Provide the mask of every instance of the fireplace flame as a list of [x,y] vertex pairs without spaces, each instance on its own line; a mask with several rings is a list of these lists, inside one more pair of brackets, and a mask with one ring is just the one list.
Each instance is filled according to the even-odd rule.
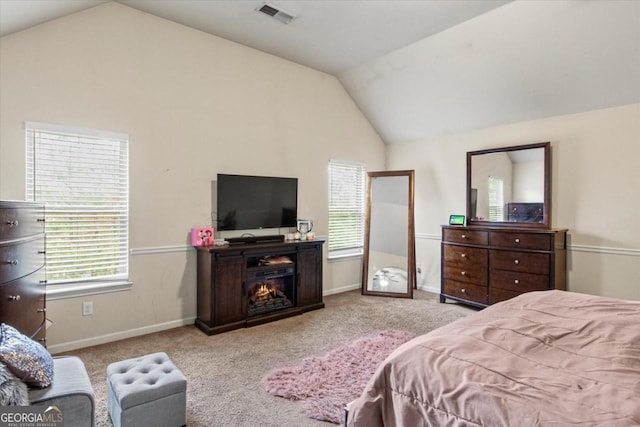
[[267,313],[272,311],[285,309],[293,306],[293,302],[287,297],[286,290],[281,290],[279,282],[273,282],[265,281],[252,284],[248,297],[248,308],[250,316]]
[[272,290],[267,284],[263,283],[256,292],[256,295],[260,298],[265,298],[269,296],[272,292]]
[[262,283],[256,290],[254,293],[254,301],[258,302],[263,301],[267,301],[276,298],[277,292],[276,288],[266,283]]

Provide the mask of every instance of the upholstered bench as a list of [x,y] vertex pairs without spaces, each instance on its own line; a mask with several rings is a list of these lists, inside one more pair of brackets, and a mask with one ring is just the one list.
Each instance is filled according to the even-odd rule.
[[108,393],[107,400],[108,412],[115,427],[151,426],[156,427],[178,427],[186,425],[186,379],[182,373],[170,360],[166,353],[161,352],[110,364],[107,368],[107,381]]

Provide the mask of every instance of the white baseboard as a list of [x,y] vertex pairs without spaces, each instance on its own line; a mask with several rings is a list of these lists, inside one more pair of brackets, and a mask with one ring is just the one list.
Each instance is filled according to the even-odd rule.
[[360,283],[357,284],[349,285],[341,287],[323,291],[323,296],[331,295],[354,290],[362,288]]
[[[48,346],[47,348],[50,353],[54,354],[76,350],[82,348],[98,345],[143,335],[188,325],[192,325],[195,321],[195,317],[183,319],[122,331],[89,338],[85,339],[67,342]],[[328,290],[322,293],[325,296],[360,289],[362,285],[358,283]],[[429,286],[418,286],[418,289],[434,293],[439,293],[441,289]]]
[[419,284],[418,289],[429,292],[433,293],[440,294],[440,290],[441,290],[439,286],[437,287],[430,286],[426,285],[420,285]]
[[194,324],[195,317],[172,321],[119,332],[64,343],[47,346],[48,351],[53,354],[70,351],[78,349],[107,343],[120,340],[148,334],[178,327]]

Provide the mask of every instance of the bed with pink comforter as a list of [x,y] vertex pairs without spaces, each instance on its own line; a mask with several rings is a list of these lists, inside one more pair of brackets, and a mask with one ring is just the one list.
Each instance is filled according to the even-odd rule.
[[412,340],[398,348],[380,366],[360,398],[348,404],[348,426],[368,427],[383,426],[484,426],[489,427],[564,426],[640,426],[640,301],[628,301],[561,291],[530,292],[493,306]]

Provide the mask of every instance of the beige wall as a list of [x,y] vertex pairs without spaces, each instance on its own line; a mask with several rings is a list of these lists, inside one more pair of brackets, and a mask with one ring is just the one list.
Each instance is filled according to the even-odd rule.
[[[24,120],[125,133],[130,135],[130,275],[134,284],[131,290],[48,302],[48,317],[54,322],[48,333],[50,348],[63,350],[191,322],[196,315],[195,276],[195,252],[188,248],[188,229],[210,224],[212,182],[218,172],[299,177],[299,217],[314,219],[314,232],[323,237],[327,232],[327,160],[358,160],[374,171],[384,168],[385,146],[335,77],[293,63],[117,4],[110,3],[1,38],[0,43],[0,199],[24,199]],[[360,282],[360,260],[325,263],[325,292],[335,292]],[[82,317],[81,301],[93,300],[95,315]]]
[[[334,77],[192,29],[157,18],[116,3],[110,3],[0,39],[0,199],[24,199],[24,120],[128,133],[130,137],[131,171],[131,290],[48,302],[50,349],[65,350],[191,322],[195,315],[195,254],[188,246],[188,229],[210,223],[211,183],[217,173],[241,173],[298,177],[300,181],[299,217],[313,219],[317,235],[326,235],[327,160],[332,159],[363,161],[369,170],[384,170],[386,157],[388,169],[416,169],[417,260],[422,270],[420,283],[438,290],[440,270],[440,227],[451,213],[465,213],[465,153],[471,150],[551,140],[553,149],[553,225],[569,228],[569,288],[574,291],[640,300],[640,234],[635,223],[640,207],[638,194],[640,146],[640,104],[498,127],[387,148]],[[326,293],[341,291],[360,281],[360,260],[325,262],[324,283]],[[81,316],[82,301],[93,300],[95,315]]]
[[539,142],[550,141],[552,146],[552,226],[569,229],[568,244],[568,286],[570,291],[640,300],[640,232],[637,223],[640,212],[640,169],[637,165],[640,154],[640,104],[626,106],[497,127],[420,142],[388,146],[387,162],[390,169],[416,169],[416,205],[417,261],[423,271],[419,281],[426,287],[439,289],[440,271],[440,225],[447,222],[449,214],[465,214],[466,152],[480,149]]

